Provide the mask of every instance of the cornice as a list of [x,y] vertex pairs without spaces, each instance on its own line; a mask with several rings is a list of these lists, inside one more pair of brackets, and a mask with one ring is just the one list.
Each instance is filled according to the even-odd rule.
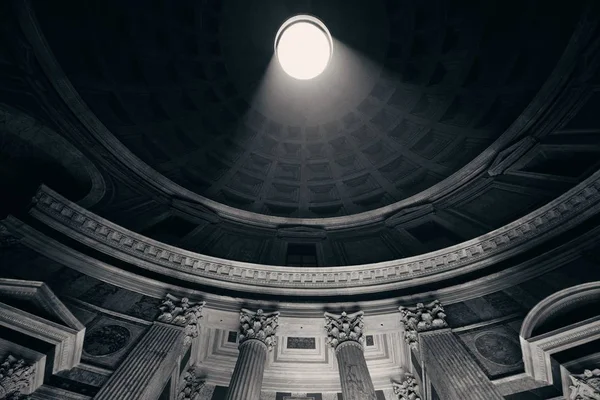
[[[449,177],[419,194],[382,208],[349,216],[316,219],[304,218],[289,218],[269,216],[241,210],[221,204],[191,191],[175,183],[146,164],[136,156],[114,136],[89,108],[75,89],[58,63],[47,42],[36,19],[32,4],[27,0],[18,1],[18,18],[24,34],[31,45],[36,58],[58,94],[94,139],[106,148],[120,168],[127,169],[132,177],[132,181],[143,181],[156,191],[168,196],[184,199],[212,210],[221,217],[258,226],[272,227],[290,225],[299,225],[323,227],[327,229],[349,228],[384,220],[388,216],[405,208],[437,200],[455,191],[486,170],[500,152],[524,134],[533,132],[538,136],[560,123],[577,101],[577,97],[566,89],[572,80],[579,80],[591,77],[590,69],[597,65],[585,65],[580,71],[576,68],[582,58],[596,51],[597,44],[590,45],[597,23],[590,15],[592,11],[586,9],[561,58],[548,79],[530,104],[501,137],[471,162]],[[579,74],[577,79],[572,78],[574,73]],[[558,109],[562,112],[549,112]]]
[[181,279],[194,284],[208,285],[219,288],[253,293],[304,296],[328,296],[373,293],[406,288],[459,276],[466,273],[475,271],[531,249],[537,245],[572,228],[600,211],[600,170],[561,196],[535,211],[503,227],[474,239],[440,250],[399,260],[370,264],[338,267],[316,268],[303,268],[256,264],[220,259],[180,249],[148,238],[116,225],[73,203],[44,186],[39,189],[35,203],[30,212],[32,216],[60,232],[95,249],[145,270]]
[[[293,290],[279,297],[276,304],[269,301],[244,298],[244,296],[232,297],[222,294],[203,291],[197,288],[179,286],[143,276],[119,268],[75,250],[47,236],[11,216],[2,222],[12,232],[21,238],[24,245],[46,257],[81,273],[119,287],[138,293],[157,298],[162,298],[168,293],[197,300],[202,299],[207,302],[206,309],[211,309],[238,313],[241,306],[256,308],[277,308],[285,317],[309,317],[322,318],[322,309],[332,306],[332,301],[321,302],[317,300],[298,303]],[[424,291],[415,295],[399,295],[381,300],[362,301],[357,298],[350,301],[341,300],[335,303],[336,307],[342,309],[359,308],[370,315],[397,314],[398,304],[408,304],[438,299],[446,305],[475,298],[508,288],[547,273],[578,258],[582,252],[596,245],[600,232],[600,226],[541,255],[509,268],[469,282],[433,291]]]

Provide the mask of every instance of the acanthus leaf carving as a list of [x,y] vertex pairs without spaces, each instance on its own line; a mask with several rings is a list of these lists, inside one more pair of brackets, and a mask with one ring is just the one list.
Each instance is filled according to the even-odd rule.
[[409,307],[403,306],[399,307],[401,315],[401,321],[405,329],[405,340],[410,347],[414,349],[418,349],[418,333],[449,327],[446,321],[446,315],[443,307],[439,300],[435,300],[427,304],[419,303],[413,307]]
[[159,308],[161,313],[157,318],[158,321],[184,327],[185,333],[184,346],[191,344],[192,340],[198,336],[199,332],[198,322],[202,317],[202,310],[206,303],[205,301],[193,303],[186,297],[180,298],[167,294]]
[[199,400],[200,392],[204,386],[205,382],[197,376],[196,369],[194,365],[187,370],[183,376],[183,383],[178,395],[177,400]]
[[345,311],[338,315],[327,312],[324,313],[325,319],[325,328],[327,332],[327,340],[329,345],[335,349],[340,344],[347,341],[354,341],[362,345],[364,341],[364,323],[363,319],[364,315],[364,311],[359,311],[354,313],[348,314]]
[[279,312],[266,313],[261,309],[257,310],[256,312],[242,308],[240,312],[240,325],[239,344],[241,345],[246,341],[252,339],[259,340],[266,344],[270,351],[276,343],[275,333],[278,326],[278,322]]
[[400,383],[392,381],[393,390],[395,395],[397,396],[398,400],[421,400],[419,392],[419,386],[417,381],[415,377],[411,374],[406,373],[404,379]]
[[600,369],[595,369],[593,370],[585,370],[583,374],[576,374],[569,376],[572,383],[570,386],[570,400],[600,400]]
[[32,386],[35,376],[35,367],[27,364],[25,360],[17,358],[11,354],[8,354],[0,366],[0,399],[21,399],[26,389]]

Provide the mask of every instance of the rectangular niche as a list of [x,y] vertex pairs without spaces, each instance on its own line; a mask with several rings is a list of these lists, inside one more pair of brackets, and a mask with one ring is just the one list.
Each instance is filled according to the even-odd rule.
[[287,337],[287,349],[316,349],[316,339],[313,337]]
[[235,331],[229,331],[228,333],[228,337],[227,342],[230,343],[236,343],[237,341],[237,332]]

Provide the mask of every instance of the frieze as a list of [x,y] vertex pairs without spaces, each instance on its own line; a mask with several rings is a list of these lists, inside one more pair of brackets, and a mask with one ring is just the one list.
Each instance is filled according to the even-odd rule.
[[199,331],[198,323],[202,316],[202,310],[205,304],[204,301],[195,303],[190,302],[188,298],[178,298],[168,293],[159,307],[161,313],[157,318],[158,321],[184,327],[185,333],[184,345],[186,346],[191,344],[194,338],[198,337]]
[[404,378],[400,383],[392,381],[393,391],[396,396],[398,400],[421,400],[419,387],[418,383],[416,379],[413,375],[407,373]]
[[418,333],[449,327],[446,321],[446,315],[443,307],[439,300],[435,300],[427,304],[419,303],[413,307],[400,306],[399,310],[401,314],[401,321],[405,329],[404,339],[410,347],[414,349],[418,349]]
[[[92,239],[100,249],[118,258],[147,269],[157,270],[157,266],[191,274],[191,279],[210,278],[216,286],[220,282],[242,284],[249,291],[250,283],[263,287],[255,289],[263,291],[267,286],[272,290],[290,288],[315,288],[332,289],[394,283],[429,276],[459,268],[469,264],[481,263],[488,257],[494,256],[496,261],[501,257],[500,253],[510,250],[512,254],[520,243],[523,250],[535,245],[535,237],[543,234],[546,239],[550,230],[557,234],[569,228],[580,221],[598,212],[600,196],[600,171],[569,192],[519,220],[478,238],[441,250],[413,257],[382,263],[345,267],[305,269],[291,267],[269,266],[219,259],[187,251],[152,240],[118,226],[70,202],[48,188],[42,186],[37,195],[37,202],[30,212],[35,217],[77,240],[87,243]],[[163,271],[167,275],[173,272]]]
[[593,370],[585,370],[583,374],[575,374],[570,376],[571,383],[570,387],[570,400],[600,400],[600,369],[595,369]]
[[253,339],[259,340],[266,344],[269,349],[272,349],[276,343],[275,333],[278,326],[278,322],[279,312],[265,313],[261,308],[255,312],[247,309],[241,309],[240,314],[240,327],[239,342],[240,346],[248,340]]
[[329,345],[335,349],[340,344],[347,341],[353,341],[362,345],[364,341],[364,312],[360,311],[354,313],[348,314],[345,311],[338,315],[327,312],[324,313],[325,321],[325,328],[327,332],[327,341]]
[[21,398],[22,395],[28,392],[32,385],[35,377],[35,367],[26,363],[24,359],[19,359],[10,354],[8,354],[0,365],[0,399],[9,399],[13,398],[16,399]]

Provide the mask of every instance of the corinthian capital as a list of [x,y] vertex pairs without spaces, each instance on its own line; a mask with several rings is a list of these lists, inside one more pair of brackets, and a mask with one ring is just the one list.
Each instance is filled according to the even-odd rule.
[[33,383],[35,376],[35,367],[27,364],[23,359],[19,359],[9,354],[0,365],[0,399],[11,398],[19,398]]
[[187,346],[187,345],[191,344],[192,340],[198,336],[199,330],[198,322],[202,317],[202,310],[205,304],[205,301],[192,303],[185,297],[180,299],[167,293],[160,307],[161,314],[157,318],[158,321],[184,327],[186,335],[183,343]]
[[403,306],[399,307],[401,315],[401,320],[405,329],[405,341],[413,348],[417,348],[418,333],[447,327],[446,318],[443,307],[439,300],[435,300],[427,304],[419,303],[413,307],[407,307]]
[[328,337],[328,342],[334,349],[341,343],[347,341],[353,341],[362,344],[364,340],[364,324],[363,320],[364,312],[360,311],[350,314],[343,312],[338,315],[327,312],[324,313],[325,319],[325,327]]
[[278,320],[279,312],[265,313],[261,308],[255,312],[246,309],[241,309],[240,314],[240,330],[239,341],[240,345],[246,341],[252,339],[256,339],[261,341],[266,344],[269,349],[272,349],[276,342],[275,332],[278,326]]
[[199,398],[200,392],[206,383],[197,376],[195,367],[191,366],[186,372],[183,376],[183,384],[180,390],[178,395],[177,400],[195,400]]
[[419,392],[419,387],[417,381],[412,374],[406,374],[404,379],[401,383],[396,382],[392,382],[394,394],[397,396],[398,400],[421,400]]
[[600,400],[600,369],[595,369],[593,370],[585,370],[583,374],[571,375],[570,377],[572,384],[570,387],[570,400]]

